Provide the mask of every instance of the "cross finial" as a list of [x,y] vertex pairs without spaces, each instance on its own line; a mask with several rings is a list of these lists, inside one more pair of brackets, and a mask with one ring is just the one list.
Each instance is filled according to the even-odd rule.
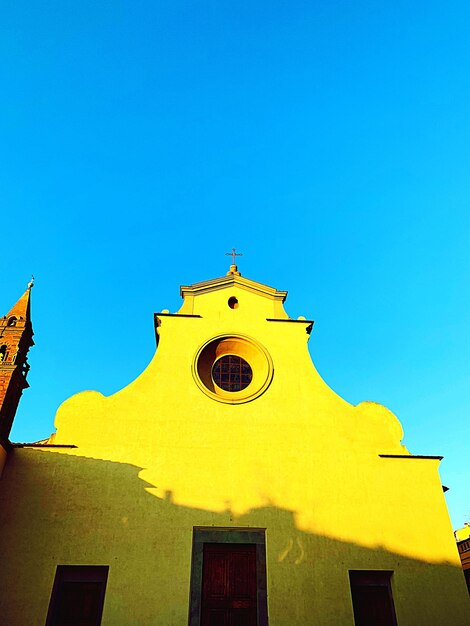
[[243,256],[243,254],[241,253],[237,253],[235,248],[232,248],[232,252],[228,253],[226,253],[226,256],[231,256],[232,258],[232,264],[231,264],[229,272],[227,273],[228,275],[233,274],[241,275],[239,274],[237,266],[235,262],[237,256]]
[[237,256],[243,256],[243,254],[241,253],[236,253],[236,249],[234,248],[232,248],[232,252],[228,253],[226,253],[226,256],[232,256],[232,265],[233,265],[237,264],[235,262]]
[[28,288],[31,289],[34,285],[34,281],[35,279],[33,274],[31,277],[30,283],[29,281],[28,286]]

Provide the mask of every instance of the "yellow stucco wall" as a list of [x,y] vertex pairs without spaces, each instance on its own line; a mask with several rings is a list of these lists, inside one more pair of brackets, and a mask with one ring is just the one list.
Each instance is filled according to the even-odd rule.
[[[0,541],[3,559],[0,589],[14,577],[15,583],[1,599],[0,610],[9,626],[44,625],[56,564],[105,564],[110,566],[102,626],[187,625],[193,526],[266,528],[269,626],[350,626],[354,624],[348,575],[350,569],[393,569],[393,593],[399,626],[451,624],[457,626],[470,624],[469,603],[438,474],[438,459],[410,458],[401,443],[403,431],[396,417],[383,406],[368,402],[353,407],[332,391],[316,372],[307,349],[307,322],[288,321],[279,293],[236,276],[188,289],[180,315],[159,316],[159,346],[148,368],[130,385],[108,398],[96,392],[83,392],[66,401],[56,414],[54,444],[75,444],[77,448],[15,449],[10,455],[0,490],[0,519],[6,530]],[[219,335],[250,337],[266,351],[273,368],[269,387],[253,401],[238,404],[216,401],[195,382],[194,359],[203,344]],[[237,297],[238,309],[227,305],[228,297]],[[385,458],[381,454],[405,456]]]

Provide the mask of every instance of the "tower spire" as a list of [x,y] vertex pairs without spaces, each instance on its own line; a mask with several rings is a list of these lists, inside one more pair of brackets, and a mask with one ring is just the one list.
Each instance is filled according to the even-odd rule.
[[31,321],[31,305],[30,300],[33,281],[30,281],[26,290],[6,315],[0,318],[0,439],[8,439],[17,409],[23,390],[29,386],[26,379],[29,368],[27,361],[27,355],[30,347],[34,345],[33,338],[33,331]]
[[30,300],[31,290],[34,284],[34,277],[28,284],[27,288],[23,294],[14,305],[7,314],[5,318],[9,319],[12,317],[16,317],[17,321],[21,319],[26,321],[31,322],[30,317],[31,313],[30,306]]

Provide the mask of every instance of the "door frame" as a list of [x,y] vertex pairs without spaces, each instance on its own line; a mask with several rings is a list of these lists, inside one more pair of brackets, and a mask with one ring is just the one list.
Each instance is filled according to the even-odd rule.
[[193,536],[189,612],[188,626],[201,626],[201,608],[203,573],[203,548],[205,543],[248,544],[256,545],[257,596],[257,626],[268,626],[267,591],[266,566],[266,552],[265,529],[255,528],[193,527]]

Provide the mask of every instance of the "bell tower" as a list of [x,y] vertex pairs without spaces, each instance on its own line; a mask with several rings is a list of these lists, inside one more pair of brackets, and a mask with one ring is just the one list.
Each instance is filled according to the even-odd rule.
[[23,390],[29,386],[26,379],[29,368],[27,361],[27,355],[30,347],[34,345],[33,338],[33,331],[30,316],[30,297],[33,281],[31,281],[24,293],[7,314],[0,318],[0,440],[8,440],[15,415]]

